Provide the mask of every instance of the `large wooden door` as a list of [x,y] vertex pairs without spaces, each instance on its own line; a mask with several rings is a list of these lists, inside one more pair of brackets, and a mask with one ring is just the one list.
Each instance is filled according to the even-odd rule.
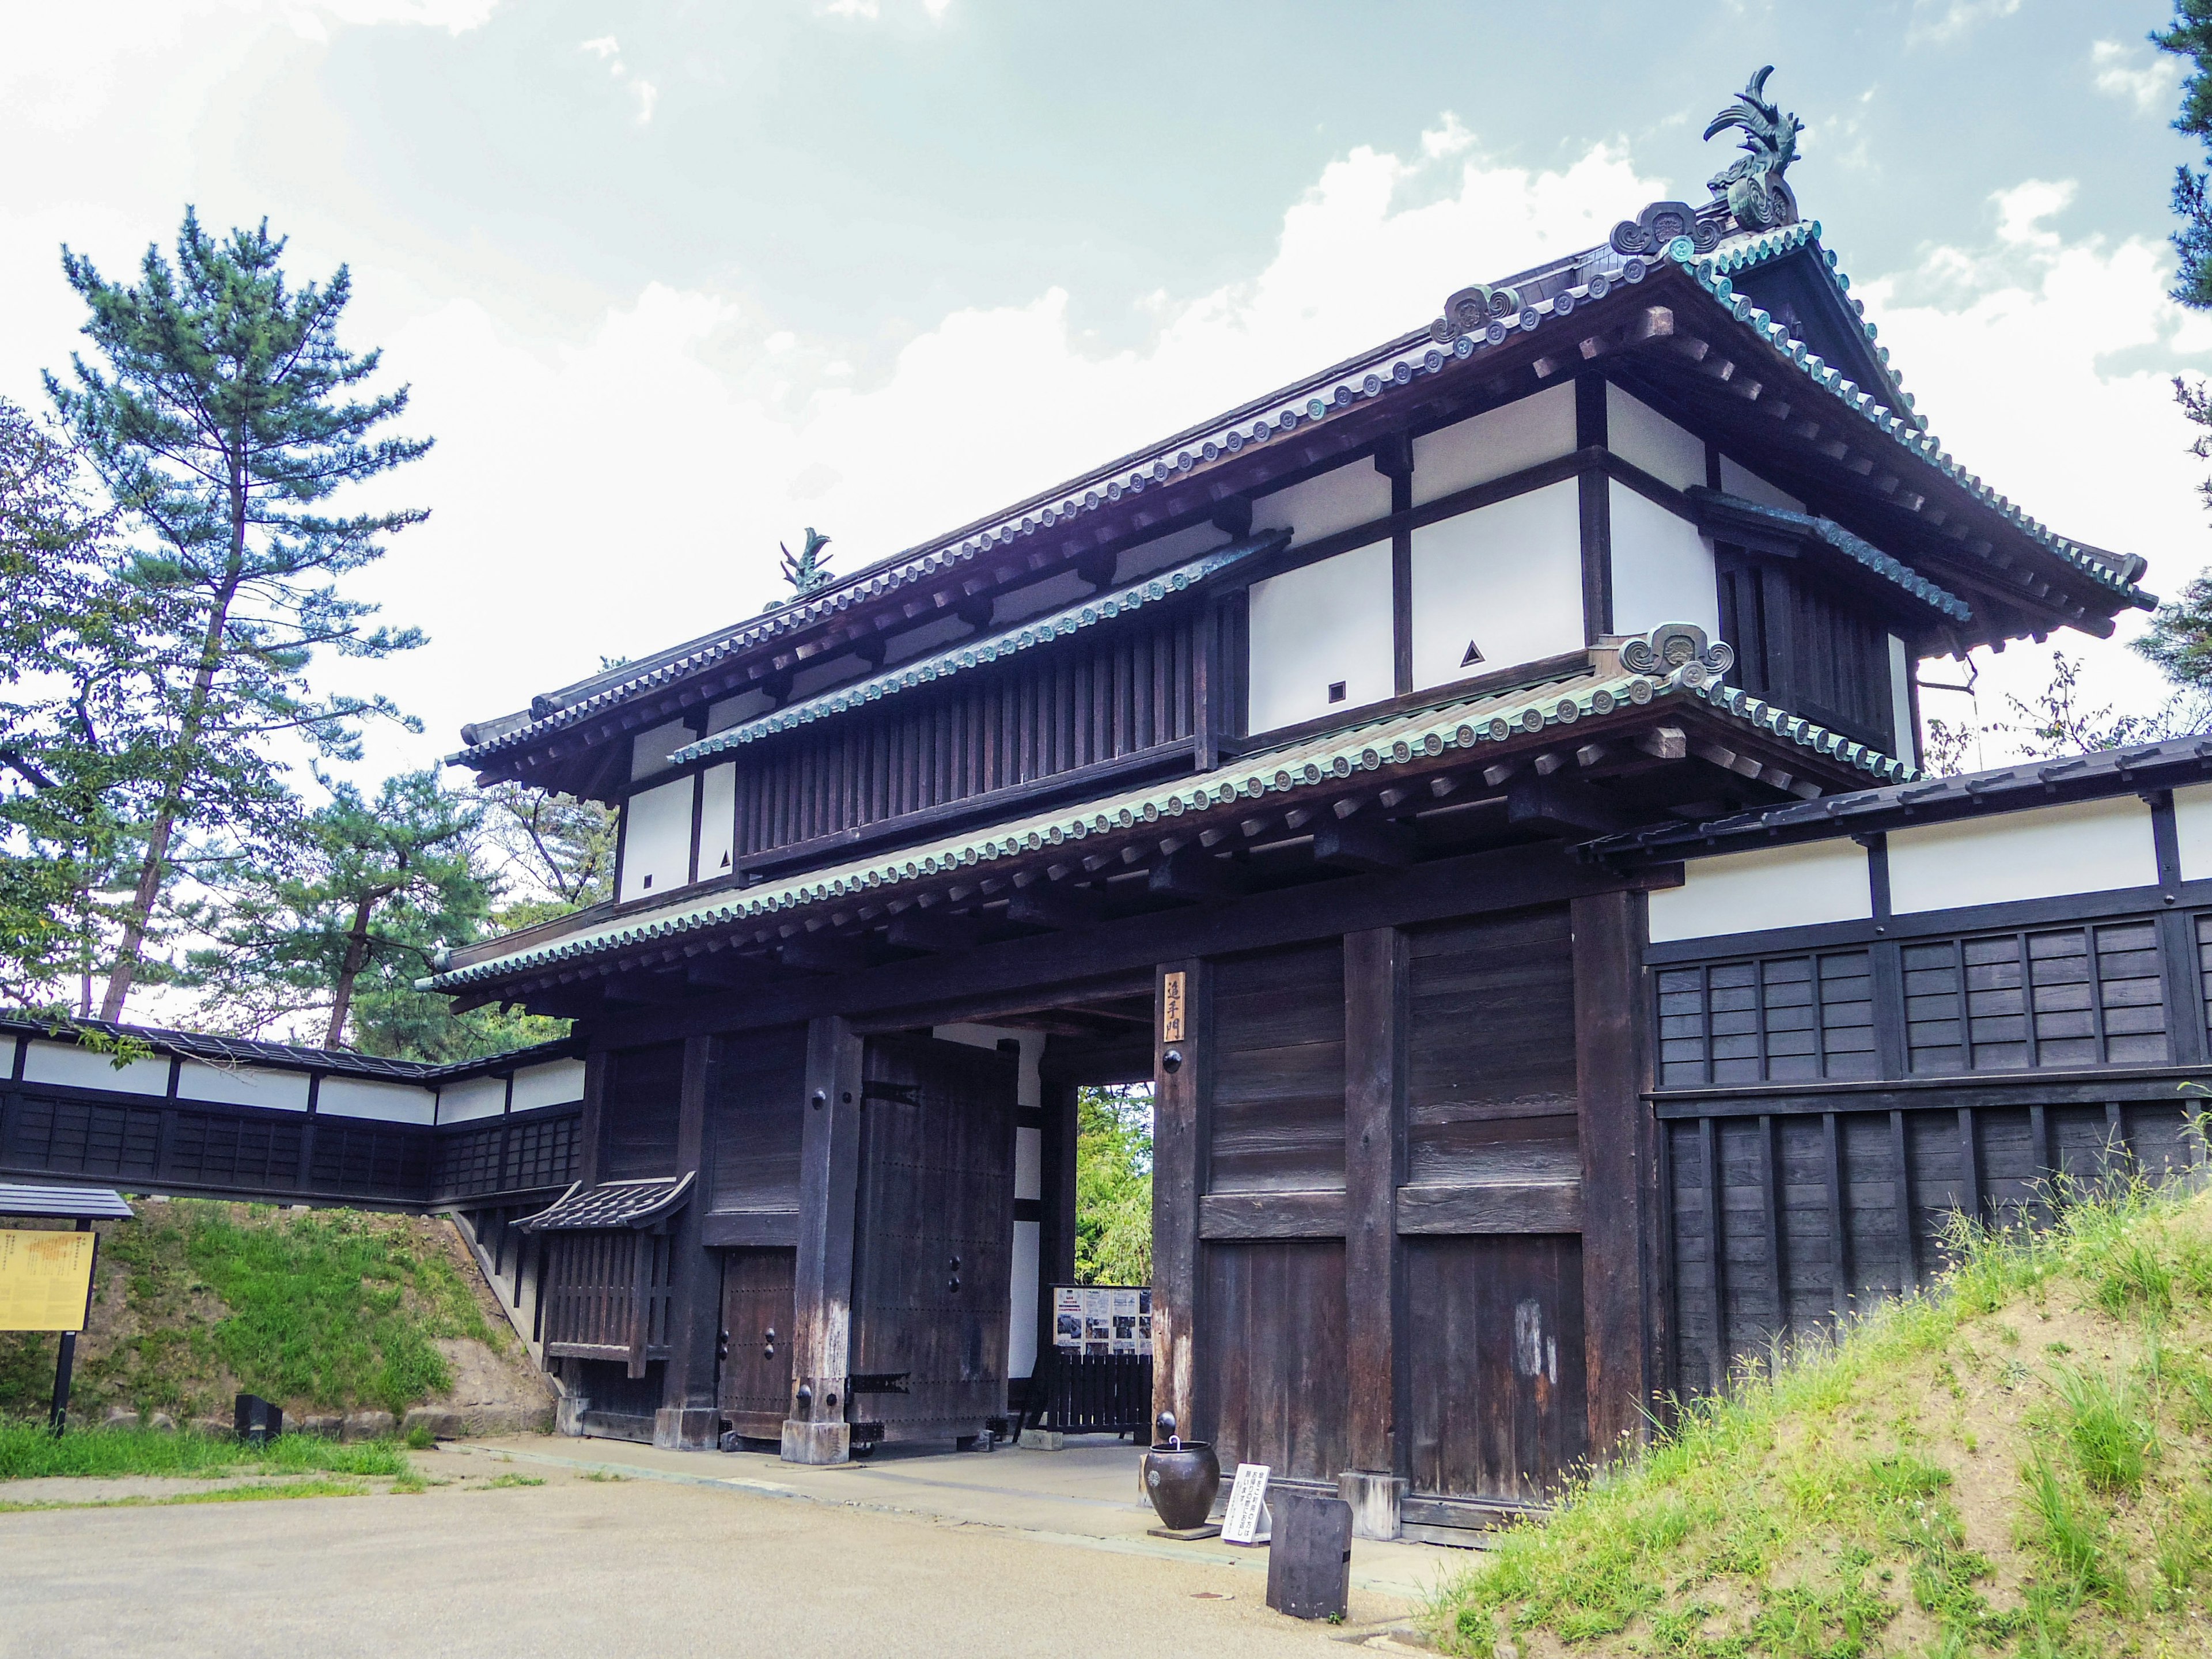
[[1016,1060],[1012,1055],[934,1039],[890,1037],[869,1041],[864,1073],[852,1310],[850,1421],[880,1425],[885,1441],[971,1437],[1005,1410],[1012,1242]]
[[718,1391],[719,1412],[738,1434],[751,1438],[777,1439],[790,1409],[791,1374],[790,1342],[793,1320],[795,1250],[786,1248],[737,1249],[723,1252],[721,1328],[724,1340]]

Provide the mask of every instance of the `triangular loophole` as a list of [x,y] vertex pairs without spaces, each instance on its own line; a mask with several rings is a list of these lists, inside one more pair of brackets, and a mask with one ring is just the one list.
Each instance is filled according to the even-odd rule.
[[1476,642],[1470,639],[1468,644],[1460,665],[1465,667],[1478,665],[1486,660]]

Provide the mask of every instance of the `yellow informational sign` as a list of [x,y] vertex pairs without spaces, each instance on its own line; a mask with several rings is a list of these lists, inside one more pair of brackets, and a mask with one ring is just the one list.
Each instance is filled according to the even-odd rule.
[[95,1235],[88,1231],[0,1230],[0,1331],[80,1331],[83,1327],[88,1303]]
[[1171,971],[1164,975],[1161,1041],[1169,1043],[1185,1041],[1185,995],[1186,976],[1183,971]]

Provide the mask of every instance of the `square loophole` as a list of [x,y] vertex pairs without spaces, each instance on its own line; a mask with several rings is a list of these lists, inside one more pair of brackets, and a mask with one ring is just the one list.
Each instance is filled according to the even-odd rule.
[[1346,700],[1347,685],[1346,681],[1331,682],[1328,687],[1328,702],[1332,704],[1340,703]]

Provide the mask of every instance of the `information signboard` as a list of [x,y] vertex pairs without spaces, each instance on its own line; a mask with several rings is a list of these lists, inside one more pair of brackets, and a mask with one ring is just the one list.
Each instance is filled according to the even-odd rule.
[[1151,1290],[1146,1286],[1059,1285],[1053,1286],[1054,1346],[1090,1355],[1149,1354],[1152,1350]]
[[76,1332],[84,1328],[88,1308],[95,1237],[92,1232],[0,1229],[0,1330]]
[[1236,1468],[1231,1494],[1224,1513],[1221,1535],[1226,1543],[1249,1546],[1268,1540],[1267,1519],[1265,1498],[1271,1467],[1240,1462]]

